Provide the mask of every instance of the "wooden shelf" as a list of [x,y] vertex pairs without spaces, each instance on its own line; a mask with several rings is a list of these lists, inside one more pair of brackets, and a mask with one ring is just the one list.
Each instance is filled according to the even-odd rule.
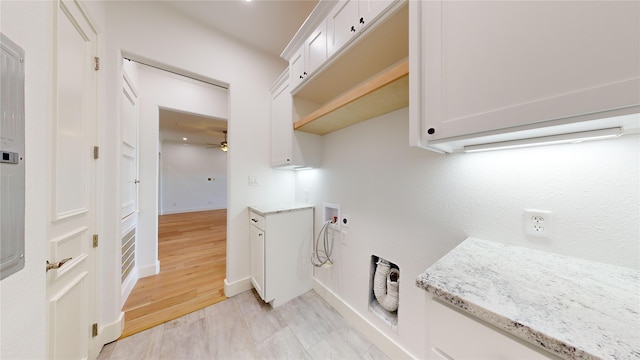
[[382,72],[332,100],[294,123],[294,130],[323,135],[371,118],[408,106],[409,102],[408,75],[409,71],[408,60],[406,59],[401,62]]

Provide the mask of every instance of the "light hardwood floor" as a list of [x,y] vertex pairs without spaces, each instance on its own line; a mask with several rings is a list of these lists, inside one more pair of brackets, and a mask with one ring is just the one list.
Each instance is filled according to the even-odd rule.
[[176,214],[159,216],[158,237],[158,254],[161,268],[160,273],[154,276],[139,279],[123,308],[125,315],[125,325],[121,339],[131,335],[209,306],[225,299],[224,292],[224,281],[226,270],[226,209],[218,210]]
[[255,291],[250,290],[238,295],[185,316],[121,340],[105,345],[97,360],[144,359],[319,359],[374,359],[387,360],[386,356],[360,333],[354,329],[326,302],[312,290],[282,305],[275,309],[261,300]]

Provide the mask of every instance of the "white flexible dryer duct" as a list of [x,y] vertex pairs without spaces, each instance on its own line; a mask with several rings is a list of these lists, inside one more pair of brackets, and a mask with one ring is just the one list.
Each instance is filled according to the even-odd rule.
[[379,304],[385,309],[392,312],[398,310],[399,294],[398,290],[399,284],[399,270],[395,268],[391,268],[389,262],[380,258],[376,267],[374,278],[374,294]]

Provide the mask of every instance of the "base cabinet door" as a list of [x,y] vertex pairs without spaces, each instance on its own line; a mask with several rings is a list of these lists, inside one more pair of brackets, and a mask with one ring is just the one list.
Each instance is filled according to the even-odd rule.
[[250,226],[251,230],[250,240],[251,244],[251,280],[254,287],[262,299],[266,299],[265,282],[265,268],[264,264],[265,254],[265,232],[254,226]]

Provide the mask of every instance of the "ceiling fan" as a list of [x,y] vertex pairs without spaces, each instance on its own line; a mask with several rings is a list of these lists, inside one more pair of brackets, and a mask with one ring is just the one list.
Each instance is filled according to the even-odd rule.
[[227,134],[227,130],[223,130],[224,136],[224,141],[222,141],[219,145],[217,144],[208,144],[206,145],[210,145],[206,147],[208,148],[219,147],[223,152],[227,152],[228,150]]

